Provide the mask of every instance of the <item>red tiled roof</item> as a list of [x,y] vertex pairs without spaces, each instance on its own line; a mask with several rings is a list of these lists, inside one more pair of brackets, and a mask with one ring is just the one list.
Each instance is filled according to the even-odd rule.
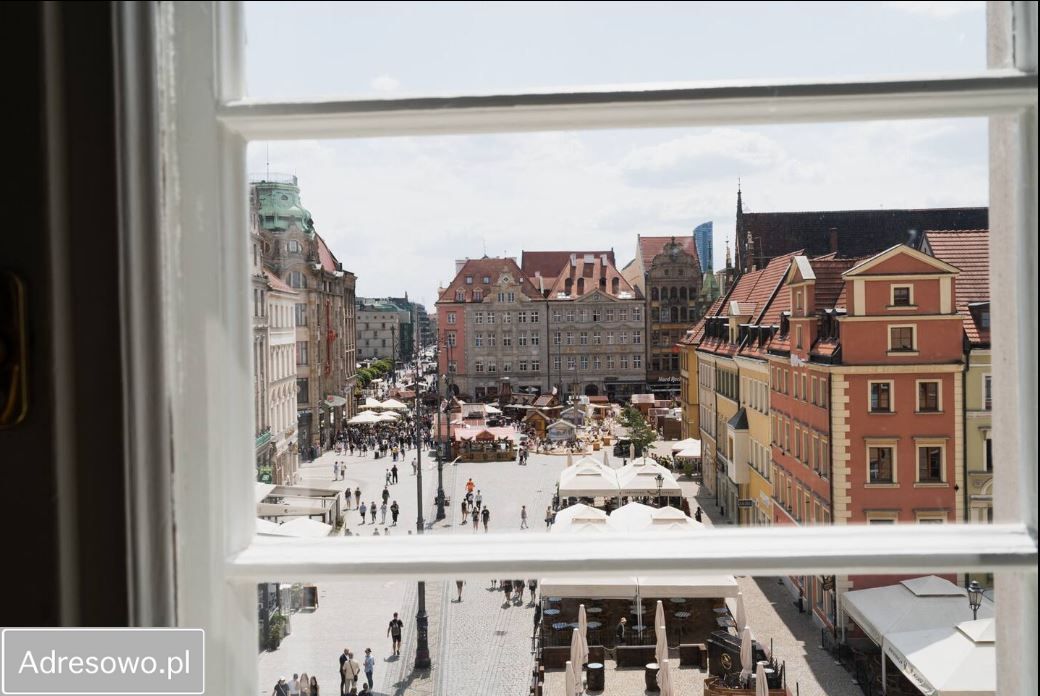
[[965,332],[972,344],[989,344],[991,331],[978,325],[968,308],[968,304],[989,302],[989,230],[949,231],[927,231],[925,235],[928,246],[935,257],[958,268],[961,272],[955,279],[955,299],[958,311],[962,315]]
[[521,257],[521,269],[526,277],[532,278],[538,273],[548,279],[554,278],[560,274],[568,263],[572,254],[579,256],[590,254],[596,255],[607,254],[610,264],[616,265],[613,249],[609,251],[523,251]]
[[702,272],[702,266],[699,258],[694,239],[690,236],[663,236],[657,237],[639,236],[639,253],[643,262],[644,268],[648,268],[654,258],[663,251],[664,247],[673,240],[679,244],[683,250],[694,258],[698,273]]
[[816,276],[815,287],[815,306],[817,310],[839,307],[845,307],[845,282],[841,274],[857,263],[862,259],[837,259],[830,255],[810,259],[810,263]]
[[284,282],[272,269],[265,267],[264,270],[267,281],[272,290],[288,293],[296,294],[297,291]]
[[328,247],[326,243],[320,235],[316,235],[318,243],[319,259],[324,271],[329,272],[335,272],[338,268],[338,262]]
[[[442,288],[437,302],[455,302],[456,290],[461,289],[466,292],[466,301],[473,301],[472,291],[478,288],[482,290],[485,298],[497,289],[497,282],[501,274],[507,273],[520,283],[521,292],[532,299],[540,299],[541,295],[533,284],[522,273],[513,258],[491,257],[484,257],[479,259],[468,259],[448,287]],[[466,276],[472,276],[472,283],[468,285],[465,281]],[[489,277],[490,283],[483,283],[484,277]]]
[[[799,250],[772,259],[760,273],[759,279],[748,298],[759,306],[760,312],[754,319],[753,323],[758,324],[764,323],[769,324],[778,323],[781,310],[773,308],[784,304],[783,309],[789,309],[788,293],[777,292],[786,277],[792,257],[803,253]],[[780,305],[776,304],[779,298]]]
[[[569,259],[551,286],[549,298],[554,299],[561,293],[565,293],[572,299],[582,297],[598,289],[610,296],[616,296],[623,292],[630,293],[633,299],[640,296],[624,278],[610,260],[607,254],[590,257],[585,255],[576,256],[573,266]],[[613,282],[616,277],[618,281],[618,293],[613,292]],[[579,291],[579,280],[583,281]],[[568,292],[568,281],[570,281],[570,292]],[[602,263],[606,257],[606,264]]]

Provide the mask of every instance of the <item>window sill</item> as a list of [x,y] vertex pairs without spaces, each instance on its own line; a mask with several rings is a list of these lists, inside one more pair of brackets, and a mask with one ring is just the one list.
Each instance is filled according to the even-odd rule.
[[888,410],[887,411],[875,410],[869,410],[868,413],[870,415],[896,415],[897,412]]
[[891,350],[886,352],[888,356],[901,356],[914,357],[919,355],[919,351],[913,350]]
[[914,488],[949,488],[949,483],[945,482],[914,482]]
[[867,483],[863,486],[868,489],[890,489],[899,488],[900,484],[897,482],[886,483],[879,482],[875,483]]
[[899,311],[916,310],[920,307],[917,305],[889,305],[885,307],[886,310]]
[[941,415],[946,412],[940,410],[915,410],[915,415]]

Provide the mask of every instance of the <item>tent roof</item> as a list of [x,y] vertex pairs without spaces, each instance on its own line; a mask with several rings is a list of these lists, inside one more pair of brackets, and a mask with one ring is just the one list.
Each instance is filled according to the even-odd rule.
[[659,494],[667,496],[677,496],[682,495],[682,491],[673,473],[666,468],[649,459],[643,458],[634,461],[617,470],[617,476],[621,489],[621,495],[657,495],[659,490],[657,486],[656,477],[659,473],[664,480]]
[[702,526],[677,509],[668,507],[660,508],[655,508],[639,503],[629,503],[611,512],[606,523],[615,531],[632,532],[639,532],[663,530],[685,530],[698,529]]
[[409,406],[393,398],[387,400],[382,403],[382,408],[396,410],[407,410]]
[[885,636],[884,652],[912,683],[924,693],[939,696],[975,696],[990,695],[996,693],[996,676],[995,623],[994,619],[980,619],[951,626],[895,633]]
[[594,576],[580,578],[564,576],[542,578],[539,585],[542,595],[569,598],[627,599],[636,597],[637,593],[643,598],[669,598],[673,597],[696,598],[720,598],[737,596],[738,586],[733,576],[649,576],[598,577]]
[[[848,592],[844,596],[842,602],[845,611],[878,646],[882,645],[886,635],[912,629],[919,630],[947,627],[972,618],[972,613],[967,601],[966,591],[950,582],[932,575],[903,581],[898,584]],[[994,614],[993,602],[984,598],[978,612],[980,617],[989,618]]]
[[262,502],[267,496],[269,496],[276,486],[273,484],[265,484],[258,481],[255,485],[255,502],[258,503]]
[[701,446],[701,441],[693,438],[689,438],[673,443],[671,450],[674,452],[695,447],[699,450]]
[[256,534],[280,534],[280,525],[272,521],[256,518]]
[[303,537],[324,537],[329,536],[333,529],[333,526],[311,519],[302,517],[298,517],[279,525],[279,533],[284,536]]
[[349,419],[347,424],[371,424],[381,422],[379,417],[370,411],[366,411]]
[[591,497],[602,496],[613,497],[618,495],[620,488],[615,470],[589,458],[585,457],[576,464],[566,468],[561,472],[559,480],[559,492],[561,496],[587,496]]
[[690,448],[686,449],[676,452],[674,456],[682,458],[693,458],[702,456],[702,452],[699,446],[696,448]]

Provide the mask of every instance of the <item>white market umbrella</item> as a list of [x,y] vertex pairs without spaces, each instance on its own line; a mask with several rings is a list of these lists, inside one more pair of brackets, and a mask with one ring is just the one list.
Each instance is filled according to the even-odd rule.
[[348,424],[372,424],[381,422],[379,417],[370,411],[366,411],[356,416],[355,416],[348,420]]
[[569,659],[565,665],[565,690],[566,696],[576,696],[577,692],[576,690],[574,673],[572,667],[572,663]]
[[660,696],[674,696],[675,693],[670,660],[659,661],[659,670],[657,676],[657,683],[660,690]]
[[655,627],[655,635],[656,639],[655,650],[655,658],[658,664],[662,665],[664,661],[668,659],[668,650],[665,625],[658,623]]
[[736,599],[736,616],[734,617],[736,622],[736,629],[739,633],[747,626],[746,613],[743,595],[742,592],[738,592]]
[[376,399],[370,397],[366,397],[365,403],[358,408],[363,409],[377,409],[382,408],[382,403]]
[[603,448],[602,452],[603,458],[603,462],[604,466],[610,466],[609,459],[608,449],[607,448]]
[[385,409],[396,410],[408,410],[408,406],[400,401],[391,398],[382,403],[381,407]]
[[755,696],[769,696],[769,689],[765,672],[765,661],[761,661],[757,663],[756,672],[756,677]]
[[577,693],[581,693],[583,662],[587,653],[587,649],[580,633],[579,629],[573,629],[570,650],[570,661],[575,681],[575,685],[578,690]]
[[689,438],[673,443],[671,450],[674,452],[700,446],[700,441],[693,438]]
[[750,628],[745,626],[742,631],[741,636],[741,645],[740,650],[741,668],[740,677],[742,682],[746,682],[750,675],[754,666],[752,663],[752,636]]
[[581,664],[587,664],[589,659],[589,648],[587,632],[588,628],[587,614],[584,603],[579,606],[578,621],[579,626],[578,629],[582,644]]
[[383,412],[378,418],[379,422],[396,422],[399,417],[396,413],[390,412]]

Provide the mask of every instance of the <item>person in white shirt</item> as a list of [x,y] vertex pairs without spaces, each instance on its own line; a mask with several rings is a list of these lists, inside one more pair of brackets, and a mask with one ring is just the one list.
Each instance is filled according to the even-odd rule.
[[294,673],[292,679],[289,684],[289,692],[290,696],[300,696],[300,686],[299,675],[296,673]]

